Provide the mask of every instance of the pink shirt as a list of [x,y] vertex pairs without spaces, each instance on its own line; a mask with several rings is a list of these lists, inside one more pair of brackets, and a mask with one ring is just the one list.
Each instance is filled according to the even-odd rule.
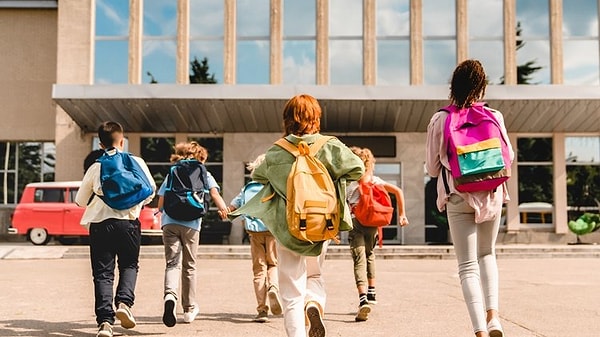
[[[502,204],[510,200],[507,189],[506,182],[494,191],[485,191],[469,193],[465,193],[459,192],[455,189],[453,180],[450,173],[447,152],[447,146],[444,135],[445,122],[448,113],[444,111],[439,111],[432,116],[428,128],[426,149],[426,170],[430,176],[439,178],[437,182],[437,206],[440,211],[444,211],[449,197],[446,192],[441,174],[441,170],[445,168],[450,194],[456,194],[462,197],[475,211],[475,222],[478,223],[494,219],[498,214],[502,208]],[[490,109],[492,111],[502,127],[502,132],[509,145],[511,161],[514,160],[514,153],[506,131],[502,114],[498,111]]]

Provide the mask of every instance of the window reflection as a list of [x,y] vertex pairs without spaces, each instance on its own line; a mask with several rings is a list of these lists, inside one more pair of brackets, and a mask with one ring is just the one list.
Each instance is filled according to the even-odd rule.
[[489,84],[501,84],[504,75],[503,54],[503,41],[471,41],[469,45],[469,58],[478,59],[482,64],[488,77]]
[[408,85],[410,82],[410,50],[409,41],[385,40],[379,40],[377,43],[377,85]]
[[446,0],[423,0],[422,3],[423,33],[424,37],[439,36],[452,37],[454,38],[456,34],[456,19],[455,2]]
[[128,83],[128,41],[97,40],[95,46],[94,55],[95,59],[94,76],[94,84],[121,84]]
[[580,0],[577,6],[563,6],[563,35],[564,39],[563,44],[564,83],[574,85],[600,85],[599,62],[598,27],[598,4],[596,0]]
[[437,84],[437,85],[450,83],[449,82],[452,72],[456,64],[456,46],[454,40],[447,40],[443,41],[433,40],[423,42],[424,66],[424,80],[425,84]]
[[591,163],[596,165],[600,165],[600,137],[565,137],[565,151],[566,161],[569,163]]
[[358,85],[362,84],[362,70],[363,66],[362,59],[362,40],[342,40],[338,41],[330,41],[329,45],[330,49],[330,58],[329,62],[330,66],[330,84],[353,84]]
[[238,37],[245,37],[249,36],[256,37],[268,37],[270,32],[270,4],[269,0],[237,0],[236,6],[237,16],[237,33]]
[[305,0],[301,1],[295,0],[283,0],[283,31],[284,39],[287,37],[316,37],[316,0]]
[[518,47],[517,52],[517,65],[523,65],[529,62],[533,62],[531,67],[543,67],[534,72],[525,80],[518,84],[550,84],[550,54],[549,31],[549,5],[547,1],[529,0],[517,0],[517,22],[520,27],[520,33],[517,29],[516,34],[521,34],[517,38],[517,42],[522,41]]
[[148,40],[143,42],[143,57],[142,61],[143,79],[143,83],[151,83],[152,77],[159,83],[175,83],[176,56],[176,50],[177,48],[175,40]]
[[237,47],[237,69],[236,71],[238,84],[268,84],[270,80],[269,75],[270,56],[269,55],[269,41],[239,41]]
[[344,36],[362,37],[363,14],[362,10],[362,0],[329,0],[329,32],[330,38]]
[[315,62],[316,44],[315,40],[307,41],[298,40],[300,41],[283,41],[283,84],[316,84],[316,66]]

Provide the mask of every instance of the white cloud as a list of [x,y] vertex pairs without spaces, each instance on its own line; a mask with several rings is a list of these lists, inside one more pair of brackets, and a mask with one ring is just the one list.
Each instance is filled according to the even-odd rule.
[[410,22],[408,6],[408,0],[404,0],[400,2],[392,0],[381,0],[377,2],[377,36],[409,36],[409,20]]
[[310,59],[307,55],[297,55],[293,56],[288,56],[283,59],[283,83],[288,84],[312,84],[316,83],[316,67],[314,59]]
[[329,0],[329,31],[330,35],[339,36],[362,36],[363,13],[362,4],[362,0]]
[[111,23],[107,23],[103,22],[102,24],[111,25],[117,28],[118,34],[119,35],[125,36],[129,35],[129,30],[128,23],[129,17],[120,17],[118,11],[114,8],[107,4],[105,0],[96,0],[96,8],[102,12]]

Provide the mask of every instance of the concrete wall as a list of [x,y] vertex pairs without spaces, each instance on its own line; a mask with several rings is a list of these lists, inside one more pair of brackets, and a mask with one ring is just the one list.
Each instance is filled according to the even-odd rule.
[[[93,71],[92,56],[94,52],[93,41],[94,32],[92,23],[95,16],[92,0],[61,0],[58,15],[58,56],[56,61],[57,73],[56,82],[60,84],[91,84]],[[91,149],[91,135],[85,136],[76,124],[58,105],[55,110],[55,140],[57,157],[56,162],[56,172],[55,179],[59,181],[79,179],[82,173],[82,161]]]
[[42,141],[54,141],[55,105],[51,98],[52,85],[56,80],[57,34],[57,9],[0,9],[0,30],[2,38],[0,38],[0,85],[0,115],[2,119],[0,126],[0,140],[5,141],[33,140]]

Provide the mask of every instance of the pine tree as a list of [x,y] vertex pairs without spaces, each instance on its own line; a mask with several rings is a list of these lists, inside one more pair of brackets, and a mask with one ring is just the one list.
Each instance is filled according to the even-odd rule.
[[194,60],[190,62],[191,68],[191,72],[189,79],[191,84],[201,83],[206,84],[217,84],[214,73],[209,75],[209,71],[208,60],[206,56],[199,62],[196,56]]

